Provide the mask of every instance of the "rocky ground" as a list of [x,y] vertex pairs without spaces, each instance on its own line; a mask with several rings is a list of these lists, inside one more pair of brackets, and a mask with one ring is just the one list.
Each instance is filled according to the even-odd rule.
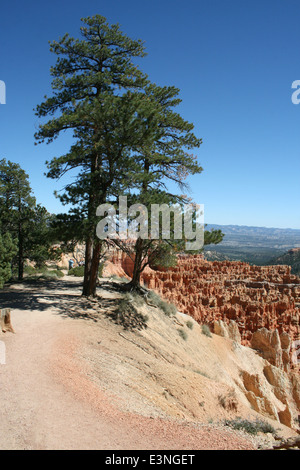
[[12,321],[16,334],[6,333],[0,336],[6,350],[6,363],[0,366],[0,390],[2,403],[0,414],[0,449],[71,449],[150,450],[245,449],[270,448],[282,439],[297,437],[297,433],[277,421],[264,417],[274,428],[275,433],[261,434],[254,437],[225,425],[225,420],[232,420],[239,416],[252,421],[261,416],[253,410],[244,394],[241,378],[241,370],[252,372],[261,370],[263,360],[247,347],[232,344],[231,340],[216,335],[206,336],[194,320],[179,313],[170,318],[157,308],[141,303],[138,308],[146,323],[146,328],[132,330],[129,323],[124,330],[124,321],[114,314],[120,291],[111,281],[106,280],[99,292],[99,298],[93,301],[82,298],[80,294],[80,279],[65,276],[62,280],[35,281],[12,285],[0,292],[1,308],[12,308]]

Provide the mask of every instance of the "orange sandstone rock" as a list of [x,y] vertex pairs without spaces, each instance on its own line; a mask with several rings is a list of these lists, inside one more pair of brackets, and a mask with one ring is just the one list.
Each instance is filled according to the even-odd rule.
[[[300,339],[300,278],[291,274],[290,266],[253,266],[243,262],[223,261],[215,261],[211,262],[204,259],[203,255],[179,255],[177,266],[164,270],[147,268],[141,275],[141,279],[145,286],[158,292],[163,298],[175,304],[178,310],[191,316],[199,323],[209,325],[213,331],[217,324],[232,325],[232,321],[237,324],[242,345],[251,346],[252,337],[257,330],[264,329],[271,331],[277,331],[281,339],[283,334],[287,334],[289,338],[289,347],[283,347],[280,366],[286,368],[289,360],[292,368],[297,368],[291,359],[293,353],[292,342]],[[120,266],[127,276],[131,277],[133,270],[133,260],[123,252],[117,251],[112,254],[110,261],[116,265]]]
[[[226,261],[220,262],[216,261],[212,262],[203,259],[202,254],[193,256],[179,256],[177,266],[166,271],[150,270],[142,274],[142,280],[147,287],[155,290],[167,300],[175,304],[179,310],[191,316],[200,323],[210,325],[213,331],[215,323],[221,321],[228,325],[233,321],[237,323],[241,337],[242,344],[250,346],[253,333],[262,328],[273,331],[277,331],[279,335],[287,333],[291,341],[300,340],[300,279],[291,273],[290,266],[252,266],[246,263]],[[290,347],[284,348],[285,364],[289,355],[290,359],[292,352]],[[280,366],[285,366],[281,361]]]

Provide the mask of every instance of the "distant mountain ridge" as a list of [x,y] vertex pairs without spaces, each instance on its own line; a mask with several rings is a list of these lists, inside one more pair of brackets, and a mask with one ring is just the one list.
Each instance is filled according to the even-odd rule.
[[208,224],[206,229],[211,230],[212,228],[221,230],[225,235],[223,241],[219,245],[209,246],[205,247],[205,251],[214,251],[231,260],[238,260],[259,265],[267,264],[271,261],[283,255],[289,250],[296,248],[300,248],[300,229],[289,229],[248,226],[228,225]]
[[292,249],[290,250],[286,253],[278,257],[271,260],[268,264],[271,265],[288,265],[292,267],[292,273],[297,275],[300,276],[300,248],[298,249]]

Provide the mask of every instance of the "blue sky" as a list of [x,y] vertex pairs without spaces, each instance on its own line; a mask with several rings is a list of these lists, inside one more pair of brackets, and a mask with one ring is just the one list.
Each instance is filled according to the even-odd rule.
[[69,137],[65,136],[49,145],[34,145],[34,133],[38,122],[33,110],[51,91],[50,66],[55,62],[55,56],[49,52],[48,41],[57,39],[66,32],[73,36],[79,36],[80,18],[100,14],[106,17],[109,23],[119,23],[122,31],[131,37],[144,40],[148,56],[138,62],[142,68],[157,85],[173,85],[181,89],[182,103],[178,109],[182,116],[194,124],[196,136],[203,138],[203,144],[197,154],[204,171],[190,180],[191,196],[195,201],[205,206],[205,219],[206,223],[248,225],[300,229],[300,106],[292,103],[292,82],[300,79],[299,45],[300,41],[300,0],[254,0],[250,1],[230,0],[156,0],[142,2],[136,0],[86,1],[66,0],[43,2],[37,0],[17,1],[12,0],[1,4],[0,57],[0,79],[6,82],[7,97],[5,105],[0,105],[0,157],[19,163],[28,174],[37,201],[53,213],[63,210],[52,191],[62,188],[64,180],[56,182],[45,178],[45,161],[64,153],[70,145]]

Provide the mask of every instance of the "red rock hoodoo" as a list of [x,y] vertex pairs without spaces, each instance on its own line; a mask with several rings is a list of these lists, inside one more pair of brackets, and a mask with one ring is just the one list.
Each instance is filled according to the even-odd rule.
[[[215,322],[221,320],[228,325],[231,319],[237,323],[241,336],[242,345],[250,346],[253,333],[262,328],[270,330],[277,330],[278,334],[288,333],[291,341],[300,340],[300,278],[291,274],[290,266],[253,266],[243,262],[219,261],[210,262],[204,259],[202,255],[194,256],[179,256],[177,266],[166,271],[157,271],[149,270],[142,274],[142,280],[147,287],[156,291],[165,299],[175,304],[180,311],[191,316],[201,324],[207,324],[212,328]],[[293,368],[293,360],[290,364]]]

